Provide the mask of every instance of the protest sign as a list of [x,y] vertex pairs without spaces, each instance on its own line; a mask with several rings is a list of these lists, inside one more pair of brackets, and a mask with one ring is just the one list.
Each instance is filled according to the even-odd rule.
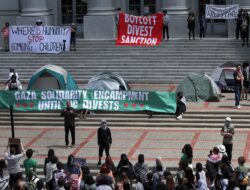
[[152,46],[159,45],[161,41],[162,37],[163,27],[163,15],[162,13],[158,13],[153,15],[147,16],[136,16],[123,13],[119,13],[118,34],[116,44],[119,45],[140,46]]
[[233,19],[237,18],[239,7],[239,5],[238,4],[230,5],[218,5],[206,4],[206,19]]
[[70,49],[70,44],[71,28],[68,26],[64,27],[56,26],[11,26],[9,30],[9,43],[10,51],[13,52],[24,52],[47,53],[59,53],[65,51],[69,51]]
[[0,93],[0,108],[5,109],[9,109],[12,104],[14,110],[19,111],[38,111],[57,110],[61,110],[65,108],[67,101],[70,101],[72,107],[79,110],[83,109],[92,110],[121,111],[144,111],[144,110],[156,112],[171,113],[175,113],[176,109],[176,93],[168,92],[137,91],[95,90],[71,90],[29,91],[6,91],[2,90]]

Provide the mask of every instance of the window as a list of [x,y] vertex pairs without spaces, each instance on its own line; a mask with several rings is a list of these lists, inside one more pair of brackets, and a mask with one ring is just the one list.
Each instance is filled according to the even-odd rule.
[[129,14],[138,15],[145,15],[154,14],[156,11],[156,0],[129,0]]
[[154,14],[156,11],[156,0],[144,0],[144,15],[150,14]]
[[[62,20],[62,24],[68,24],[73,22],[73,1],[71,0],[62,0],[61,3]],[[76,23],[80,24],[83,23],[83,16],[86,15],[87,11],[87,0],[76,0]]]
[[129,0],[129,14],[136,15],[140,15],[141,13],[141,0]]

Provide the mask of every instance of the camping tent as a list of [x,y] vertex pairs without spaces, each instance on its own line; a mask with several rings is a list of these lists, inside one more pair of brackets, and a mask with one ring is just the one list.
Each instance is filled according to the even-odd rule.
[[225,63],[220,65],[212,72],[211,77],[215,82],[222,92],[223,91],[229,91],[233,92],[234,90],[234,86],[235,86],[233,74],[236,68],[236,64],[237,65],[240,63],[231,62],[227,62]]
[[64,69],[63,68],[56,65],[45,65],[36,71],[31,78],[28,84],[27,90],[60,90],[73,90],[78,89],[78,87],[72,76]]
[[102,73],[100,73],[92,77],[88,82],[88,84],[84,87],[87,89],[91,89],[108,90],[129,90],[129,88],[125,81],[124,80],[120,75],[114,73],[104,72]]
[[183,92],[184,96],[186,97],[187,101],[219,101],[220,95],[220,91],[219,89],[213,80],[208,75],[204,74],[204,75],[196,73],[190,73],[186,78],[182,80],[177,88],[176,92]]

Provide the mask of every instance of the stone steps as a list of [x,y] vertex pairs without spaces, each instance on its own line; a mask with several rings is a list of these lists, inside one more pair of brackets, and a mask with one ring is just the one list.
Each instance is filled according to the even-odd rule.
[[[124,127],[155,128],[170,127],[199,128],[220,128],[224,121],[225,117],[230,116],[238,128],[249,128],[249,117],[250,111],[228,112],[218,111],[214,110],[214,111],[201,112],[191,111],[185,114],[183,120],[176,120],[174,115],[153,114],[153,118],[149,119],[147,113],[125,113],[103,112],[98,112],[95,114],[87,116],[87,119],[76,119],[76,127],[98,127],[101,119],[105,118],[107,120],[110,127],[122,128]],[[61,118],[59,112],[45,112],[41,113],[23,112],[14,112],[14,123],[16,127],[26,127],[31,126],[43,128],[50,128],[57,127],[59,128],[63,126],[63,118]],[[0,120],[0,127],[6,127],[6,128],[10,126],[10,119],[8,111],[1,111]]]
[[168,84],[172,83],[176,84],[188,74],[192,72],[205,73],[210,74],[214,68],[218,65],[228,61],[242,61],[249,60],[250,56],[248,48],[241,48],[241,41],[219,38],[210,38],[203,40],[195,40],[179,39],[167,41],[163,41],[158,47],[138,47],[116,46],[114,41],[88,41],[80,39],[77,40],[77,52],[68,52],[54,55],[50,54],[13,53],[0,52],[0,64],[1,68],[0,75],[0,83],[5,82],[9,67],[15,67],[20,76],[22,82],[26,84],[35,70],[46,64],[56,64],[63,67],[70,72],[78,83],[85,84],[95,74],[103,71],[108,72],[114,72],[120,74],[128,83],[142,83],[151,84],[155,83],[162,84]]

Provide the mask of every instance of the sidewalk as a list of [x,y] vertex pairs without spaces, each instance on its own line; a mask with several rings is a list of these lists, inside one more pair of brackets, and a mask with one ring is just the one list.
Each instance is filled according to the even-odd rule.
[[[112,128],[113,143],[111,147],[111,155],[115,163],[118,163],[119,159],[121,153],[126,153],[134,164],[137,160],[137,156],[142,153],[145,155],[145,159],[147,163],[152,166],[154,165],[154,161],[157,156],[162,156],[164,163],[167,167],[177,167],[181,154],[181,150],[184,144],[188,143],[192,145],[194,150],[194,163],[199,162],[205,163],[209,151],[215,146],[222,143],[222,138],[220,135],[220,130],[215,129],[211,130],[203,129],[152,129],[124,128],[120,129],[116,128]],[[66,162],[68,154],[72,154],[78,157],[82,157],[87,158],[87,163],[97,163],[98,157],[97,137],[96,136],[97,129],[93,128],[81,128],[77,128],[76,137],[76,148],[71,148],[67,149],[64,145],[64,128],[57,129],[53,128],[49,129],[35,128],[16,128],[16,137],[21,138],[26,148],[30,148],[35,149],[34,158],[38,160],[39,164],[43,164],[44,159],[47,155],[48,149],[53,148],[61,161]],[[250,143],[250,129],[237,129],[234,137],[233,158],[233,164],[237,166],[237,157],[244,155],[247,159],[246,165],[250,167],[249,159]],[[0,150],[3,154],[8,140],[7,136],[10,136],[10,129],[0,129]]]

